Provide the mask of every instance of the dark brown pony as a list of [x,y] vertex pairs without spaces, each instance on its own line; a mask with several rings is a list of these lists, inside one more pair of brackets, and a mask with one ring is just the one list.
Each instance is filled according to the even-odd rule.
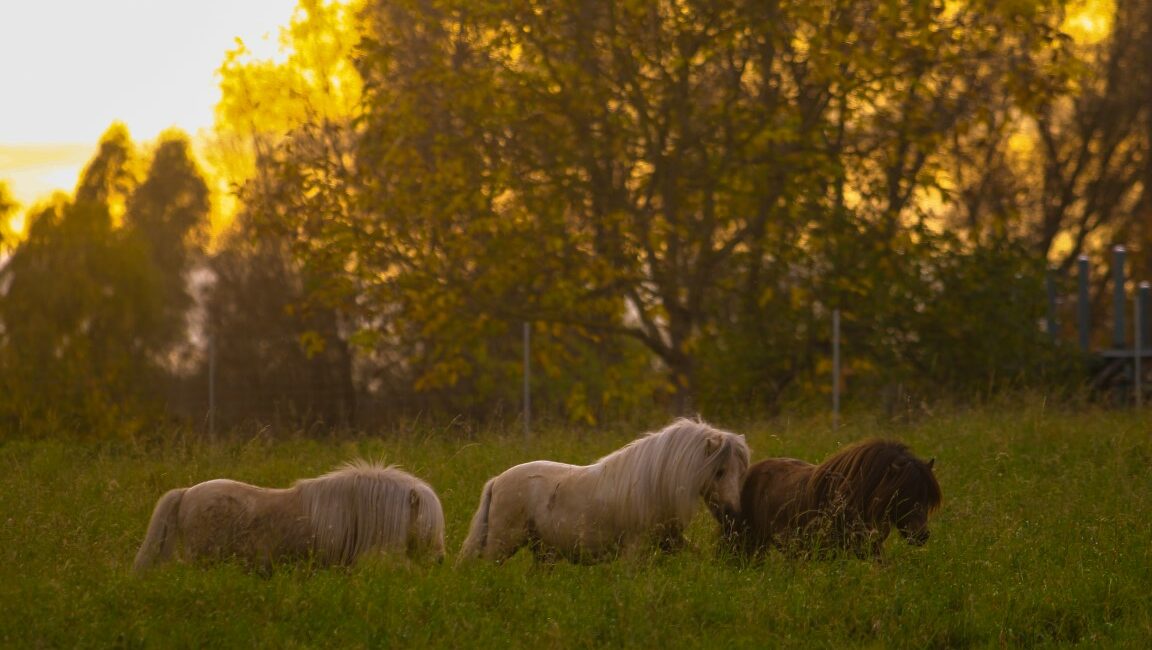
[[726,532],[731,547],[749,556],[759,555],[772,545],[793,557],[814,553],[820,557],[831,551],[849,551],[861,558],[878,558],[884,542],[894,527],[911,545],[922,546],[929,538],[928,517],[941,503],[941,491],[932,469],[935,460],[925,462],[916,457],[900,442],[885,440],[868,440],[844,448],[819,465],[791,458],[770,458],[751,466],[746,473],[741,492],[741,513]]

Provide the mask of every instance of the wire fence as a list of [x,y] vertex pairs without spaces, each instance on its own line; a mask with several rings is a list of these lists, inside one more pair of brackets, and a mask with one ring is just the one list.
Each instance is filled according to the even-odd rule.
[[[167,408],[173,415],[199,425],[209,436],[246,423],[259,422],[300,429],[329,428],[373,429],[416,420],[434,421],[460,429],[495,424],[520,430],[526,439],[531,436],[534,426],[569,420],[569,403],[544,373],[532,374],[532,326],[526,322],[522,328],[523,343],[516,382],[496,395],[471,396],[467,387],[422,391],[414,389],[410,378],[380,381],[377,368],[354,368],[350,375],[320,363],[311,364],[304,356],[291,360],[280,360],[284,367],[278,371],[231,360],[221,349],[247,349],[246,358],[260,358],[258,347],[283,349],[299,341],[289,338],[223,342],[213,339],[206,340],[196,372],[174,379],[167,390]],[[637,417],[635,410],[623,405],[592,404],[587,418],[594,422],[629,420]],[[667,406],[654,403],[652,412]]]
[[[258,422],[305,429],[328,427],[370,429],[416,420],[432,420],[464,428],[483,423],[519,428],[526,440],[532,436],[534,426],[573,421],[568,398],[553,385],[555,378],[543,373],[533,373],[533,327],[525,321],[522,326],[522,351],[519,361],[519,394],[512,387],[496,396],[488,395],[481,401],[470,401],[465,389],[421,392],[402,382],[370,387],[374,382],[363,377],[357,379],[330,372],[309,373],[299,365],[283,373],[268,372],[266,368],[237,367],[218,353],[222,346],[212,338],[205,343],[201,371],[174,381],[168,393],[168,407],[175,415],[200,424],[209,436],[244,423]],[[653,399],[648,408],[637,408],[632,404],[594,403],[580,419],[586,423],[629,422],[658,413],[692,415],[668,399]],[[842,391],[840,310],[834,310],[829,326],[831,374],[828,378],[833,427],[838,426]],[[254,340],[246,343],[251,346],[267,345],[270,341]],[[295,340],[285,339],[271,342],[279,347]]]

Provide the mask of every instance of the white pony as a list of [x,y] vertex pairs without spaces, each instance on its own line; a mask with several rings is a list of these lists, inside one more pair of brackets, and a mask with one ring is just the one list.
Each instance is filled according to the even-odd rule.
[[743,436],[723,431],[698,421],[679,419],[663,430],[643,436],[587,467],[540,460],[514,466],[486,483],[458,561],[476,557],[501,562],[529,544],[538,559],[550,560],[558,555],[573,561],[592,561],[652,542],[668,552],[684,546],[683,532],[693,517],[701,497],[720,524],[727,525],[739,512],[741,479],[749,464],[750,452]]
[[136,557],[133,570],[140,572],[169,559],[180,545],[185,560],[234,558],[251,567],[266,571],[279,562],[310,558],[322,565],[349,565],[372,549],[390,553],[406,552],[410,556],[431,555],[439,561],[444,555],[444,517],[440,500],[429,484],[397,468],[356,460],[320,477],[299,480],[289,489],[269,489],[222,478],[167,492],[156,504],[144,541]]

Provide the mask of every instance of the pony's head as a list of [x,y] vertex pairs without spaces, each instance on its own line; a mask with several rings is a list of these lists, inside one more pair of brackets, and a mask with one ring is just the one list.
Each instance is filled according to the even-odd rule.
[[317,549],[326,560],[348,565],[369,551],[407,552],[409,557],[428,556],[439,559],[444,555],[444,518],[440,501],[432,488],[422,480],[393,466],[386,466],[362,460],[355,460],[319,478],[298,481],[296,485],[302,496],[306,518],[311,524]]
[[896,441],[873,439],[850,446],[834,455],[815,469],[810,485],[816,503],[835,504],[849,520],[875,525],[887,524],[897,529],[904,538],[914,545],[923,545],[929,537],[928,516],[938,508],[941,502],[941,491],[933,472],[934,461],[926,462],[913,455],[905,444]]
[[914,546],[921,546],[926,543],[930,535],[928,524],[929,515],[938,507],[941,501],[941,492],[933,472],[934,459],[925,462],[910,455],[907,459],[902,459],[893,463],[892,470],[897,485],[891,504],[891,515],[895,526],[902,537]]
[[410,515],[407,542],[407,549],[409,557],[429,557],[439,563],[443,560],[445,553],[444,531],[445,525],[442,507],[437,495],[427,484],[420,483],[413,486],[409,492]]
[[748,467],[750,459],[750,452],[744,436],[718,430],[711,430],[705,438],[704,443],[706,458],[703,470],[704,477],[700,494],[713,516],[726,531],[733,526],[740,512],[740,495],[743,477]]
[[597,461],[603,472],[601,481],[615,490],[611,502],[628,505],[620,509],[621,517],[638,525],[675,523],[679,526],[688,526],[702,498],[722,526],[726,518],[739,511],[741,479],[748,465],[750,454],[743,436],[719,430],[701,421],[681,418],[662,430],[647,434]]

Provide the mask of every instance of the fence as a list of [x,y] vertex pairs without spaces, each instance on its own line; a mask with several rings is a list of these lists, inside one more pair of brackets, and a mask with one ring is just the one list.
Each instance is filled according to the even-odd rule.
[[[1112,393],[1120,401],[1126,401],[1130,397],[1137,406],[1143,405],[1144,377],[1148,364],[1144,360],[1152,356],[1152,321],[1149,311],[1152,306],[1152,290],[1148,281],[1139,282],[1132,298],[1128,299],[1126,266],[1128,259],[1128,249],[1120,245],[1113,247],[1111,259],[1112,301],[1112,315],[1110,347],[1093,351],[1092,346],[1092,308],[1090,294],[1090,258],[1082,254],[1077,261],[1077,288],[1076,309],[1077,339],[1080,351],[1089,358],[1091,370],[1090,385],[1093,390]],[[1050,271],[1047,282],[1049,306],[1046,329],[1055,338],[1060,330],[1056,315],[1059,301],[1054,274]],[[1127,312],[1130,304],[1132,308],[1132,329],[1127,326]]]

